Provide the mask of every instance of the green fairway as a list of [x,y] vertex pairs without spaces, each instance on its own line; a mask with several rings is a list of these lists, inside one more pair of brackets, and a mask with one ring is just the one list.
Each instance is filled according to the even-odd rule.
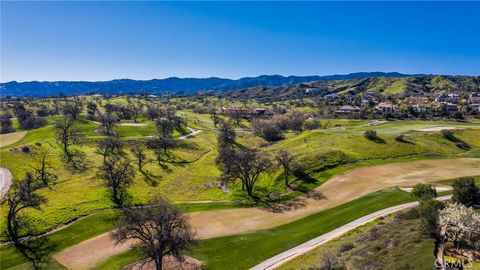
[[[206,269],[247,269],[279,253],[327,232],[362,216],[385,208],[414,200],[410,194],[396,189],[391,189],[377,192],[347,203],[318,213],[282,226],[247,234],[209,239],[200,241],[199,246],[194,249],[191,255],[196,258],[202,260],[205,264]],[[121,266],[134,262],[139,259],[137,251],[133,250],[129,252],[113,257],[98,267],[98,269],[117,269]]]

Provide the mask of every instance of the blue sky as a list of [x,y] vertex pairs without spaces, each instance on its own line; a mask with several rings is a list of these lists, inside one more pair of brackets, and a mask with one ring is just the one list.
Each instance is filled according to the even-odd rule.
[[321,75],[368,71],[395,71],[409,73],[480,75],[480,2],[451,3],[447,2],[208,2],[7,2],[1,1],[1,81],[106,80],[121,78],[146,79],[170,77],[207,77],[214,76],[232,78],[265,74],[298,75]]

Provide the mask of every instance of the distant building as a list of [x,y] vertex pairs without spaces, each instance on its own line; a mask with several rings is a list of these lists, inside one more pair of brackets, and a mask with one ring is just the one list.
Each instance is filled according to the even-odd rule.
[[259,108],[249,109],[234,107],[227,107],[221,106],[216,112],[221,115],[236,115],[241,117],[260,116],[265,116],[273,114],[265,108]]
[[349,114],[356,113],[360,112],[361,109],[359,107],[355,106],[345,105],[346,106],[341,106],[340,108],[336,110],[336,113],[341,114]]
[[461,97],[459,94],[455,93],[449,93],[447,94],[442,94],[438,96],[435,100],[435,104],[436,102],[438,104],[447,102],[448,103],[453,103],[457,104],[461,99]]
[[327,94],[329,95],[325,95],[324,98],[329,102],[333,102],[339,99],[340,99],[341,96],[338,94]]
[[386,113],[394,113],[398,111],[398,107],[392,103],[390,102],[383,102],[375,106],[375,110],[379,113],[385,114]]

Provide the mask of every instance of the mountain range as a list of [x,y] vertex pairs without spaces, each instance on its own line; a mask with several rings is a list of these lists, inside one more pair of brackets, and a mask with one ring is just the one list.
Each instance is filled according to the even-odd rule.
[[360,72],[343,75],[309,76],[292,76],[270,75],[263,75],[256,77],[246,77],[235,80],[215,77],[207,78],[181,78],[173,77],[162,79],[143,80],[121,79],[106,81],[55,81],[51,82],[43,81],[18,82],[14,81],[4,83],[0,83],[0,96],[31,96],[35,97],[61,95],[76,95],[92,93],[103,94],[120,94],[137,93],[160,94],[168,93],[178,95],[188,95],[195,94],[199,92],[209,92],[220,93],[253,87],[275,87],[293,85],[306,82],[319,81],[345,80],[378,77],[396,78],[407,77],[413,77],[426,76],[423,74],[403,74],[396,72]]

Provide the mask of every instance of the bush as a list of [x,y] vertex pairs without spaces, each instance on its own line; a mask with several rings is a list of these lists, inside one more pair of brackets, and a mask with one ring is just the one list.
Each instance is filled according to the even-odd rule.
[[453,201],[469,206],[478,202],[479,202],[479,189],[476,185],[474,179],[471,177],[464,177],[457,180],[453,183],[453,198],[452,196]]
[[303,129],[307,130],[311,130],[318,129],[320,127],[318,119],[310,118],[306,120],[305,121],[303,124]]
[[422,201],[418,209],[418,212],[421,219],[421,227],[423,232],[428,236],[433,238],[437,238],[439,231],[438,227],[439,217],[439,210],[445,207],[443,203],[435,200],[428,200],[426,201]]
[[416,185],[415,186],[411,193],[419,200],[428,200],[437,197],[437,194],[435,189],[429,184],[424,184],[420,183]]
[[419,214],[417,209],[415,208],[413,208],[406,211],[403,211],[397,214],[395,217],[396,220],[412,220],[417,219],[419,218]]
[[0,118],[0,134],[10,133],[15,131],[15,129],[13,127],[12,122],[10,118],[11,117],[5,116],[7,115],[2,115]]
[[368,139],[373,140],[378,138],[377,132],[373,130],[368,130],[364,132],[364,136]]
[[268,141],[275,141],[283,139],[283,135],[280,128],[272,121],[265,120],[263,121],[253,121],[251,125],[252,125],[252,128],[255,135],[259,136]]
[[341,253],[342,251],[342,253],[350,250],[354,248],[354,244],[352,243],[346,243],[342,245],[341,244],[340,251]]

